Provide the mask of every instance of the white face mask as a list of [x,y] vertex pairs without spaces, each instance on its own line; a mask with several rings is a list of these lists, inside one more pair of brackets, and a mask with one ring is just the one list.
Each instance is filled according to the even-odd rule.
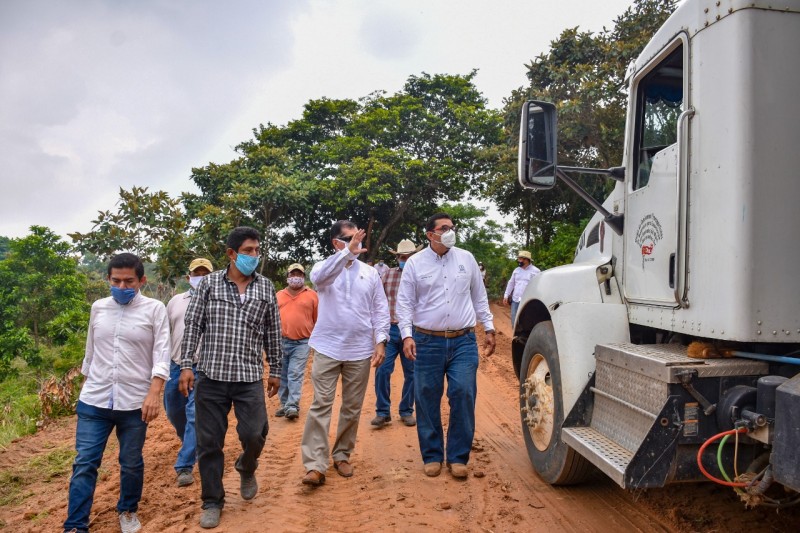
[[303,277],[288,277],[287,280],[288,286],[294,289],[296,289],[301,288],[304,284],[305,280]]
[[449,249],[453,247],[456,243],[456,232],[451,229],[447,231],[440,236],[440,240],[442,245]]
[[189,276],[189,283],[192,288],[195,289],[197,288],[204,276]]

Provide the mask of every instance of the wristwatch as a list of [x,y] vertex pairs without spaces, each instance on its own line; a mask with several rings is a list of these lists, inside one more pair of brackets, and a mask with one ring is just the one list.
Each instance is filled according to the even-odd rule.
[[389,345],[388,344],[388,339],[385,339],[380,342],[385,346]]

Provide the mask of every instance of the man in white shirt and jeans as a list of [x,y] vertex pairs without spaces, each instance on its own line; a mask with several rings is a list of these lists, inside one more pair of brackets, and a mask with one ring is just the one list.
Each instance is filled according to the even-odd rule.
[[[397,298],[396,310],[405,356],[415,362],[415,400],[417,411],[418,437],[426,476],[438,476],[445,458],[452,476],[464,480],[468,475],[467,465],[474,435],[477,387],[478,349],[474,330],[477,318],[485,329],[485,357],[494,353],[495,343],[493,319],[478,264],[471,252],[455,247],[456,235],[452,218],[443,212],[430,217],[425,227],[430,246],[409,258],[405,265]],[[446,451],[440,406],[446,377],[450,412]]]
[[134,533],[142,528],[136,514],[143,490],[144,466],[142,451],[148,423],[156,418],[160,409],[160,395],[164,382],[169,378],[170,348],[169,328],[165,306],[161,302],[143,295],[138,291],[146,282],[143,263],[136,255],[123,253],[113,257],[107,267],[112,296],[95,301],[91,310],[84,360],[81,371],[86,377],[77,406],[76,455],[69,487],[68,515],[64,525],[64,531],[88,532],[92,505],[99,467],[111,431],[115,429],[119,443],[120,497],[116,507],[122,533]]
[[513,329],[515,323],[515,319],[520,302],[526,288],[531,279],[542,271],[532,264],[531,252],[524,250],[519,250],[517,259],[518,265],[512,273],[506,288],[503,301],[504,305],[511,304],[511,324]]
[[329,461],[330,448],[328,438],[334,399],[340,374],[342,381],[342,393],[336,439],[332,451],[334,466],[342,477],[351,477],[353,473],[350,457],[354,449],[361,411],[370,373],[370,365],[377,368],[384,360],[390,325],[388,302],[378,272],[373,268],[357,260],[358,255],[367,251],[360,246],[365,234],[350,221],[343,220],[334,223],[331,229],[332,244],[336,252],[325,260],[314,265],[310,277],[316,288],[319,301],[318,318],[308,343],[315,350],[311,378],[314,389],[314,399],[308,412],[301,444],[302,459],[307,472],[302,481],[305,485],[318,486],[324,484]]

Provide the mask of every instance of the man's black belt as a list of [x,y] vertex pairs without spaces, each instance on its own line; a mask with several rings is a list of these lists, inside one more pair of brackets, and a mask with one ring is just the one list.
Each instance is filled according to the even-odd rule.
[[453,338],[462,336],[466,334],[474,332],[475,328],[471,327],[458,330],[451,330],[439,331],[429,330],[419,327],[415,327],[415,331],[421,333],[434,336],[448,338]]

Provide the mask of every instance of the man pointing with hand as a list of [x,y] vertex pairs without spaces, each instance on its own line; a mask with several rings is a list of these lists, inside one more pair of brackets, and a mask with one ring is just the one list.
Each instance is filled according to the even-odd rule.
[[[262,353],[266,354],[270,374],[267,383],[267,396],[273,397],[279,389],[282,357],[280,317],[274,287],[271,281],[255,272],[260,256],[260,235],[254,228],[237,227],[227,236],[226,253],[230,262],[228,267],[205,276],[198,285],[186,311],[179,387],[184,396],[195,387],[197,457],[201,480],[202,513],[199,525],[205,529],[218,526],[225,498],[222,480],[224,468],[224,441],[228,426],[228,414],[233,404],[242,451],[234,466],[240,475],[240,494],[245,501],[256,497],[258,486],[255,477],[258,459],[265,444],[268,428],[264,390]],[[198,343],[197,378],[195,383],[192,366]]]
[[[430,246],[410,257],[406,263],[397,297],[396,312],[405,356],[415,362],[415,396],[418,436],[426,476],[438,476],[445,457],[451,474],[459,480],[468,477],[467,465],[474,435],[477,386],[476,379],[479,358],[475,332],[476,318],[485,329],[484,355],[488,357],[495,351],[495,340],[493,320],[478,264],[471,252],[455,247],[456,231],[450,215],[438,212],[427,221],[425,229]],[[446,452],[440,407],[445,377],[450,408]]]

